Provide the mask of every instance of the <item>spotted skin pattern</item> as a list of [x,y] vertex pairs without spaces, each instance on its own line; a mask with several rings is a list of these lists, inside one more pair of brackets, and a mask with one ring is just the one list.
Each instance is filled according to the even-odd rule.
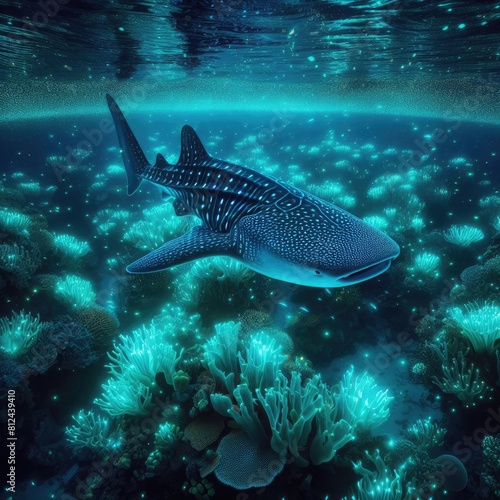
[[399,253],[399,246],[384,233],[347,212],[304,191],[250,169],[210,157],[194,130],[186,124],[181,131],[181,153],[177,165],[171,165],[158,153],[154,166],[149,164],[123,115],[113,99],[107,95],[108,102],[116,127],[129,183],[129,195],[136,191],[142,180],[153,183],[175,199],[174,205],[177,215],[195,214],[203,222],[179,238],[167,243],[128,266],[127,271],[133,273],[154,272],[196,259],[216,255],[227,255],[237,259],[252,269],[270,277],[306,286],[327,287],[345,286],[372,278],[386,271]]

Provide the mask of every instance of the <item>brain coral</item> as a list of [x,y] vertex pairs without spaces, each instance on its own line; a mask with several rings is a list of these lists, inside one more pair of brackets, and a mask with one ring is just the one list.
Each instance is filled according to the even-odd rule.
[[82,309],[76,315],[76,321],[81,324],[92,334],[93,340],[93,349],[98,354],[103,353],[109,345],[112,339],[118,331],[119,323],[115,315],[103,308],[95,307],[94,308]]
[[263,487],[269,485],[284,468],[286,460],[285,454],[279,455],[269,447],[260,445],[243,432],[239,431],[233,431],[222,439],[217,450],[220,460],[215,472],[216,476],[221,482],[239,490],[255,487]]
[[196,418],[187,425],[184,431],[185,437],[190,441],[191,445],[195,450],[200,451],[206,448],[218,439],[225,426],[224,419],[220,416],[214,413],[207,415],[202,415]]

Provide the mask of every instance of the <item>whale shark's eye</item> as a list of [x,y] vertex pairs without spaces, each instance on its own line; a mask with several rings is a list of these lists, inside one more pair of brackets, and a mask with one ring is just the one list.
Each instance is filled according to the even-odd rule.
[[319,270],[315,270],[315,274],[319,276],[320,275],[321,275],[320,271]]

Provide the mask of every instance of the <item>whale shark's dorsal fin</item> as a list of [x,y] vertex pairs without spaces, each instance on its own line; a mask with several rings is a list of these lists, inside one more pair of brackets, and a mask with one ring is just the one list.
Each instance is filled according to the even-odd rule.
[[159,153],[158,153],[156,157],[156,160],[155,167],[161,169],[167,169],[171,168],[171,166],[164,157],[164,156]]
[[196,165],[213,159],[208,154],[197,134],[192,127],[188,125],[184,125],[181,132],[181,151],[179,160],[179,164],[184,165]]

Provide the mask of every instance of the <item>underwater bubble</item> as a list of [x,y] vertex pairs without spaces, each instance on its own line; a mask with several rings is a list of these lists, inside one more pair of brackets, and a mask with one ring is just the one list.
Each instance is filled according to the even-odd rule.
[[443,454],[435,459],[436,463],[441,466],[441,471],[443,475],[445,488],[453,492],[461,491],[467,486],[468,478],[467,472],[462,462],[455,456],[447,454]]

